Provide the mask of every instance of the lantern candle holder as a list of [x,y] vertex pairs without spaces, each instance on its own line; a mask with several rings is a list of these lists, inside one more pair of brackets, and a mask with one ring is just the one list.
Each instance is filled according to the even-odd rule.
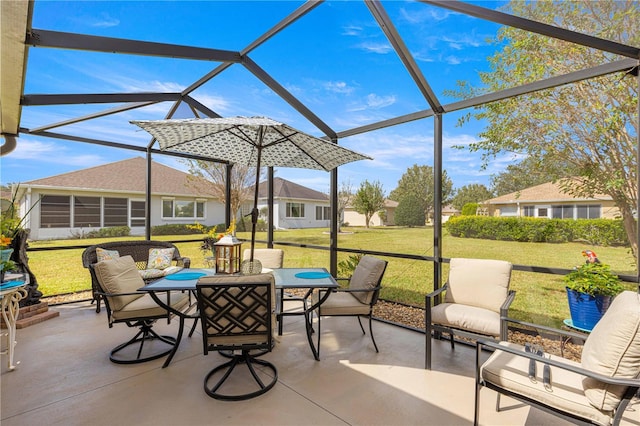
[[216,273],[233,274],[239,272],[242,260],[241,255],[241,248],[242,244],[234,235],[226,235],[217,242],[213,244],[214,248],[214,253]]

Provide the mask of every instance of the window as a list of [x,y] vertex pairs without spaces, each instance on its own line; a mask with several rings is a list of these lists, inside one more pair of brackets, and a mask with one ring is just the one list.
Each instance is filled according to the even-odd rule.
[[601,205],[577,205],[577,212],[576,219],[597,219],[601,217]]
[[571,205],[554,205],[556,206],[552,206],[552,218],[557,219],[573,219],[573,206]]
[[205,201],[173,200],[175,199],[164,199],[162,202],[162,218],[205,218]]
[[144,227],[146,223],[146,208],[145,210],[146,202],[144,201],[139,201],[131,200],[130,204],[131,216],[131,227]]
[[304,209],[304,204],[302,203],[286,203],[286,217],[289,218],[301,218],[305,216]]
[[73,223],[73,227],[100,227],[101,223],[101,197],[74,196]]
[[124,226],[128,226],[128,198],[110,198],[104,197],[104,227]]
[[42,228],[62,228],[71,227],[70,218],[71,196],[53,195],[43,195],[40,202],[40,220]]
[[546,207],[540,207],[536,210],[538,211],[537,216],[537,217],[541,217],[548,218],[548,208]]
[[326,206],[316,206],[316,220],[330,220],[330,207]]
[[505,217],[513,217],[517,216],[517,207],[515,206],[504,206],[500,208],[500,216]]
[[535,207],[533,206],[524,206],[522,215],[525,217],[534,217],[535,215]]

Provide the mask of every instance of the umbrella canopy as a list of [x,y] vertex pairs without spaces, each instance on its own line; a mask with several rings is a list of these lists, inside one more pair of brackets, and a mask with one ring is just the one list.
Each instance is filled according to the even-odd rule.
[[[299,131],[285,124],[263,117],[228,117],[230,118],[179,119],[138,121],[130,121],[151,134],[158,142],[161,150],[191,154],[248,166],[263,167],[288,167],[330,171],[343,164],[364,159],[372,158],[339,146],[336,144]],[[257,205],[259,176],[259,170],[256,176],[254,200],[252,215],[252,233],[250,266],[254,261],[255,230],[258,217]],[[248,266],[247,270],[252,272],[257,268],[259,273],[260,267]]]
[[260,167],[284,167],[301,168],[330,171],[343,164],[364,159],[372,158],[339,146],[336,144],[299,131],[285,124],[263,117],[228,117],[230,118],[178,119],[142,121],[130,121],[148,132],[157,139],[161,150],[192,154],[237,164]]

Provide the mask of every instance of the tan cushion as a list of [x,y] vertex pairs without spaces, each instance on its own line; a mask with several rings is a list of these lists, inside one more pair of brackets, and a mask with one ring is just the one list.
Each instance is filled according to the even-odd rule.
[[147,269],[159,269],[163,270],[171,266],[171,264],[174,254],[176,248],[149,248],[149,254],[147,264]]
[[[355,297],[353,293],[343,292],[333,292],[320,306],[320,315],[368,315],[370,311],[370,305],[360,302],[360,300]],[[318,299],[318,294],[314,292],[313,303],[317,303]]]
[[[143,294],[141,297],[129,303],[120,310],[112,312],[112,318],[115,320],[121,320],[144,317],[153,317],[167,315],[167,310],[163,308],[152,298],[150,294]],[[169,305],[167,292],[157,292],[157,295],[161,301],[177,310],[182,310],[189,303],[188,293],[176,292],[171,292],[169,297],[171,304]]]
[[[528,377],[528,371],[529,359],[497,350],[496,350],[481,368],[480,376],[482,380],[524,396],[528,397],[547,405],[566,412],[573,413],[602,425],[609,425],[610,421],[609,413],[602,412],[594,407],[585,396],[582,390],[582,376],[559,368],[551,367],[551,378],[552,392],[545,390],[542,379],[543,364],[538,362],[536,370],[537,374],[536,383],[532,383]],[[580,367],[578,363],[551,355],[551,359],[557,360],[567,364]],[[501,342],[501,345],[506,345],[524,352],[524,348],[517,344]]]
[[[586,369],[611,377],[634,378],[640,376],[640,294],[630,291],[626,291],[615,297],[602,319],[598,322],[585,342],[581,358],[582,366]],[[611,410],[617,407],[626,387],[607,385],[593,379],[585,378],[583,382],[585,393],[594,406],[603,410]]]
[[[254,249],[254,259],[259,260],[263,267],[268,268],[283,268],[283,263],[284,251],[281,249]],[[245,249],[243,253],[243,260],[249,260],[251,249]]]
[[431,308],[431,315],[433,323],[466,330],[486,335],[497,337],[500,335],[500,315],[493,311],[473,306],[448,303],[442,303]]
[[450,262],[450,268],[448,282],[448,287],[445,298],[445,302],[463,304],[491,310],[498,313],[508,294],[512,266],[509,262],[497,260],[453,258]]
[[[95,264],[94,269],[98,281],[104,292],[113,294],[130,293],[134,293],[145,284],[138,272],[135,262],[131,256],[125,256],[104,261]],[[141,297],[143,293],[131,295],[108,297],[110,306],[113,311],[118,311],[131,302]]]
[[[359,262],[350,280],[349,289],[371,289],[377,287],[385,270],[386,262],[375,257],[369,256],[363,256]],[[352,294],[363,303],[370,304],[373,297],[373,292],[357,292]]]

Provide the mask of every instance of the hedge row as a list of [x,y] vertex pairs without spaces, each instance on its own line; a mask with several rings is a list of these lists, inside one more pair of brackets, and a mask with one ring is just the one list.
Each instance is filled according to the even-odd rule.
[[561,243],[579,241],[586,241],[593,245],[608,246],[616,246],[629,245],[621,220],[601,219],[582,219],[578,220],[564,219],[520,218],[489,217],[483,216],[458,216],[451,218],[445,223],[445,227],[452,236],[461,237],[508,241]]
[[[202,231],[194,227],[195,224],[171,224],[169,225],[159,225],[151,227],[151,235],[185,235],[202,234]],[[205,225],[204,229],[205,233],[208,232],[210,228],[215,228],[215,232],[219,233],[224,232],[226,228],[223,222],[215,226],[207,227]]]

